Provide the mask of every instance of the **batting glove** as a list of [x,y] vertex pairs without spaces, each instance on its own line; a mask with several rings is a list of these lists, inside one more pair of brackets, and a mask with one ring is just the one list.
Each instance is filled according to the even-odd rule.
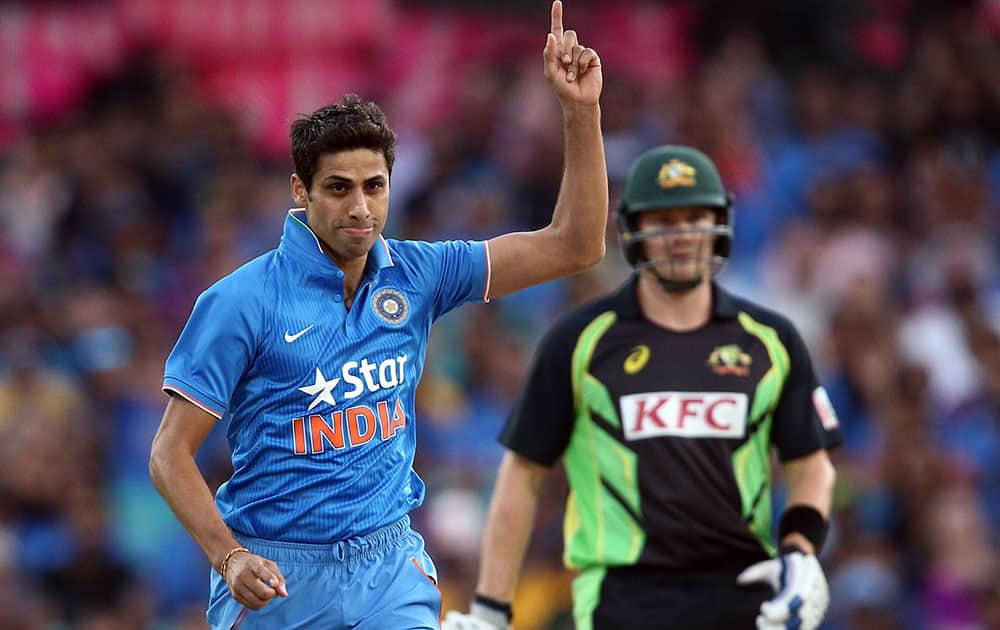
[[821,622],[829,605],[829,591],[824,573],[815,555],[807,554],[797,549],[786,549],[779,557],[754,564],[743,571],[737,578],[738,583],[744,585],[759,582],[768,583],[777,594],[763,603],[756,619],[757,630],[815,630]]
[[505,614],[477,603],[473,603],[468,614],[450,610],[442,621],[441,630],[509,630],[509,620]]

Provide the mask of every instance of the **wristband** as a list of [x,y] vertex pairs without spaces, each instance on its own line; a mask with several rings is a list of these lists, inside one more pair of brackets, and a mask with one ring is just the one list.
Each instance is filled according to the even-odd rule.
[[491,613],[503,615],[505,621],[504,625],[509,624],[513,616],[511,603],[507,602],[503,602],[477,593],[474,598],[473,603],[473,607],[478,606],[488,609]]
[[818,510],[811,506],[803,505],[796,505],[789,508],[783,513],[779,527],[779,541],[783,540],[790,533],[799,533],[813,545],[815,555],[818,555],[824,544],[829,527],[829,523]]

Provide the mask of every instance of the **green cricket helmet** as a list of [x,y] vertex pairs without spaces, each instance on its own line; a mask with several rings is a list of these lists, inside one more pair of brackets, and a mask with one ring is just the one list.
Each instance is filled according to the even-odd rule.
[[624,191],[616,212],[617,227],[624,256],[633,268],[647,263],[642,245],[643,240],[660,233],[649,234],[638,231],[637,217],[643,212],[673,208],[704,207],[714,209],[718,218],[712,231],[715,235],[712,258],[721,267],[730,254],[732,242],[732,197],[725,189],[716,166],[708,156],[694,148],[676,145],[663,145],[645,152],[632,165],[627,176]]

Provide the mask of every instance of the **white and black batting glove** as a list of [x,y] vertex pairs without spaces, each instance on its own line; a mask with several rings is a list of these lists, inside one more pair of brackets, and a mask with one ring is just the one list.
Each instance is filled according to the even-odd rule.
[[449,611],[442,621],[441,630],[506,630],[510,629],[511,611],[510,606],[478,595],[471,605],[469,614],[453,611]]
[[743,585],[760,582],[768,583],[776,593],[774,597],[764,602],[756,619],[757,630],[815,630],[821,623],[829,605],[829,590],[823,570],[815,555],[803,553],[799,548],[785,547],[779,557],[754,564],[743,571],[737,578],[738,583]]

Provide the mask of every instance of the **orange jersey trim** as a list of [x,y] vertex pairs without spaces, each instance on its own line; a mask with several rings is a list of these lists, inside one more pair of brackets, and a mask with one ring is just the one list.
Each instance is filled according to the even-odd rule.
[[222,418],[223,414],[206,405],[190,394],[176,387],[176,386],[164,384],[161,389],[166,392],[173,392],[194,405],[218,419]]

